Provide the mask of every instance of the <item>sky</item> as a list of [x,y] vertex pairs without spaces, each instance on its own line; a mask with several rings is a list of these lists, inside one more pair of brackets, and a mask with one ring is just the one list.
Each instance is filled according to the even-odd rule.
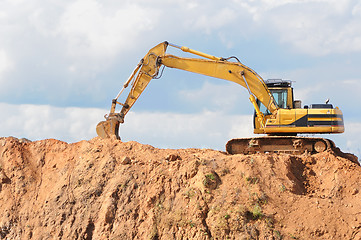
[[[343,111],[346,131],[339,135],[328,135],[342,150],[361,156],[361,67],[361,2],[350,0],[233,0],[226,1],[184,0],[173,1],[165,0],[123,0],[52,0],[48,1],[2,0],[0,6],[0,105],[1,116],[0,136],[11,136],[33,140],[53,138],[69,142],[88,140],[96,136],[95,126],[109,110],[111,102],[136,65],[149,49],[161,42],[166,41],[221,57],[237,56],[242,62],[256,71],[265,79],[280,78],[293,81],[295,98],[302,100],[302,104],[323,103],[327,99]],[[152,81],[126,117],[119,131],[123,141],[134,141],[162,148],[210,148],[222,150],[229,139],[254,136],[252,122],[253,109],[246,90],[239,85],[222,80],[172,69],[165,69],[162,78]],[[187,57],[191,56],[173,49],[169,53]]]

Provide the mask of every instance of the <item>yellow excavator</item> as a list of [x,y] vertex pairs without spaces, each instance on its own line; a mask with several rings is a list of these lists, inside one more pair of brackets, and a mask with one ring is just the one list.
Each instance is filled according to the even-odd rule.
[[[343,112],[337,107],[333,107],[327,100],[325,104],[313,104],[302,107],[300,100],[294,100],[292,82],[279,79],[273,79],[265,81],[255,71],[241,63],[237,57],[221,58],[166,42],[163,42],[152,48],[139,63],[128,79],[119,93],[112,101],[110,113],[104,116],[106,120],[99,123],[96,128],[98,136],[105,138],[113,137],[119,139],[119,124],[123,123],[126,115],[152,79],[159,78],[164,67],[174,68],[234,82],[247,89],[250,101],[254,108],[254,133],[267,135],[262,137],[231,139],[226,145],[226,151],[230,154],[244,154],[272,152],[279,152],[297,154],[301,154],[305,152],[317,153],[336,148],[334,142],[328,139],[316,137],[301,137],[296,134],[319,134],[340,133],[344,132]],[[166,54],[167,47],[174,47],[202,58],[187,58]],[[123,92],[131,84],[130,91],[124,103],[117,101]],[[118,104],[122,106],[121,112],[116,113],[115,109]]]

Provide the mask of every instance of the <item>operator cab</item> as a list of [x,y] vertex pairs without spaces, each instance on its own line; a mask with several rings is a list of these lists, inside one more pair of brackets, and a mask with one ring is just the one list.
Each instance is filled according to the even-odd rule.
[[[295,108],[293,98],[293,92],[292,83],[290,80],[274,79],[269,79],[265,81],[265,82],[271,93],[275,101],[279,108],[283,108],[287,109]],[[261,111],[264,115],[269,115],[271,114],[263,104],[257,99],[257,103]]]
[[[265,82],[275,101],[279,108],[288,109],[299,108],[300,102],[296,101],[294,102],[293,94],[292,81],[288,80],[276,79],[269,79],[265,81]],[[266,116],[271,114],[267,108],[257,99],[256,101],[259,108],[262,113]],[[254,112],[254,126],[255,124],[256,116],[256,112]]]

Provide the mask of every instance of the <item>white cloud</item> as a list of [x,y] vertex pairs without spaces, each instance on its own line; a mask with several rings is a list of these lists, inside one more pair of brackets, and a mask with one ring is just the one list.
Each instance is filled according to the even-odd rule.
[[[259,36],[267,36],[278,37],[277,41],[291,45],[297,50],[313,55],[320,55],[344,52],[361,51],[361,30],[360,26],[361,16],[360,3],[351,1],[321,0],[293,0],[283,1],[267,0],[255,1],[251,0],[233,1],[223,3],[203,1],[170,2],[161,0],[154,4],[144,1],[136,1],[117,4],[113,1],[105,3],[95,0],[78,0],[67,5],[58,26],[58,31],[69,43],[68,53],[89,56],[98,56],[115,54],[119,52],[144,41],[145,35],[155,40],[157,35],[163,35],[165,30],[169,36],[181,37],[188,34],[201,33],[208,35],[214,35],[229,46],[233,45],[234,40],[225,41],[225,33],[230,32],[237,32],[237,36],[245,37],[249,39]],[[182,30],[182,34],[176,33]]]
[[132,112],[127,116],[126,123],[120,127],[119,133],[124,140],[135,140],[144,143],[150,144],[154,146],[166,148],[186,148],[190,147],[205,148],[211,148],[223,150],[226,143],[230,138],[235,138],[239,133],[238,137],[247,137],[252,136],[252,117],[241,115],[228,115],[220,111],[216,112],[204,111],[204,112],[193,114],[186,114],[154,112]]
[[331,53],[341,53],[346,52],[361,51],[361,32],[360,23],[361,19],[360,8],[360,3],[352,1],[339,1],[315,0],[301,1],[297,0],[281,1],[271,1],[267,0],[259,1],[236,1],[240,7],[246,8],[252,15],[253,23],[260,30],[264,29],[265,33],[268,32],[275,36],[279,36],[279,41],[292,45],[297,50],[312,55],[323,55]]
[[20,138],[24,137],[33,140],[38,140],[48,138],[56,138],[58,139],[72,142],[90,138],[96,136],[95,127],[98,121],[102,120],[105,110],[92,108],[74,108],[76,107],[62,108],[54,107],[46,105],[33,105],[29,104],[17,105],[2,103],[0,103],[0,111],[5,113],[2,118],[2,123],[0,127],[1,136],[14,136]]
[[12,69],[13,67],[13,63],[9,58],[5,51],[5,50],[0,49],[0,83],[2,79],[2,75],[6,72]]
[[[119,5],[115,8],[111,6],[105,6],[101,1],[91,0],[77,0],[67,6],[60,20],[58,27],[58,34],[64,38],[68,43],[68,54],[72,56],[83,57],[90,57],[99,58],[117,55],[120,51],[126,49],[130,46],[134,47],[138,43],[138,38],[142,38],[148,32],[152,31],[158,18],[158,9],[148,9],[139,5],[131,3],[127,3]],[[149,12],[153,13],[150,16]]]
[[247,90],[240,85],[233,83],[225,82],[225,80],[219,79],[219,84],[212,83],[206,80],[200,89],[190,89],[179,91],[180,100],[181,99],[189,104],[203,106],[203,109],[214,109],[217,111],[228,112],[232,110],[240,105],[247,105],[252,106],[248,99],[248,94]]
[[355,149],[357,148],[360,154],[361,148],[361,126],[361,122],[350,122],[346,124],[346,131],[349,138],[347,141],[347,148],[351,149]]
[[[126,118],[125,124],[121,125],[119,132],[123,141],[137,141],[144,144],[150,144],[157,147],[171,148],[202,147],[224,150],[224,145],[229,138],[252,136],[252,117],[239,115],[227,115],[221,112],[212,112],[206,111],[195,114],[187,114],[156,112],[130,112]],[[95,128],[98,122],[103,121],[103,116],[107,111],[103,109],[93,108],[77,108],[73,107],[65,108],[54,107],[46,105],[16,105],[0,103],[0,111],[5,113],[0,129],[0,136],[12,136],[20,138],[24,137],[33,140],[37,140],[49,138],[54,138],[65,141],[73,142],[92,138],[96,136]]]
[[212,10],[218,10],[211,14],[209,12],[205,12],[201,14],[200,15],[195,21],[194,25],[193,26],[194,28],[206,33],[206,34],[210,34],[214,31],[231,24],[237,17],[237,12],[232,9],[225,7],[227,8],[215,9]]
[[[320,92],[323,92],[323,89],[322,84],[313,85],[315,86],[310,86],[303,88],[297,88],[294,92],[295,101],[296,100],[301,100],[303,105],[304,104],[307,105],[312,103],[311,101],[316,97],[314,96],[318,96]],[[319,101],[323,100],[327,100],[325,99],[320,99]]]

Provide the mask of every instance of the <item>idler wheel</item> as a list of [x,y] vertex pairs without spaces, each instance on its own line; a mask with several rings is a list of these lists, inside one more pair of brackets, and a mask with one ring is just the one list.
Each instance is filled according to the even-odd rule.
[[316,152],[320,153],[325,151],[327,147],[325,143],[322,141],[318,141],[314,144],[314,148]]

